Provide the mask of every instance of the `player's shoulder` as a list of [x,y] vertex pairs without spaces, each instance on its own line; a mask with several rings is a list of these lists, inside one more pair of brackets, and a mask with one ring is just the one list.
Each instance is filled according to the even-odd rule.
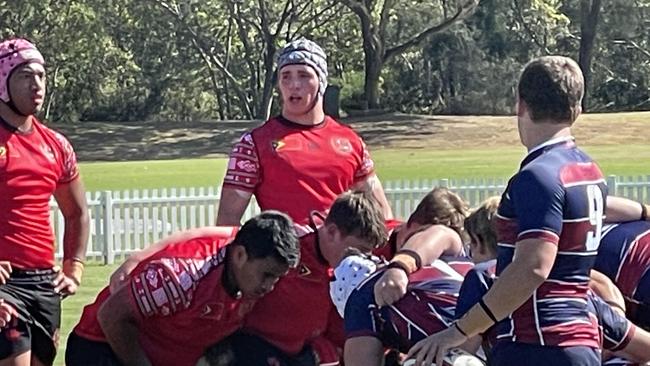
[[60,132],[46,125],[34,118],[33,120],[34,126],[41,134],[47,136],[60,146],[63,147],[71,146],[69,139]]

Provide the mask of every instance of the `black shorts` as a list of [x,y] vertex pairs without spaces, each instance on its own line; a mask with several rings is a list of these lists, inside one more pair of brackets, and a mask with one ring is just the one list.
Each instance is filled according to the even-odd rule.
[[319,364],[314,352],[308,346],[296,356],[289,356],[273,345],[260,337],[239,332],[232,335],[208,349],[205,354],[205,359],[210,366],[309,366],[315,366]]
[[104,342],[91,341],[72,332],[68,338],[65,357],[65,364],[68,366],[120,366],[122,365],[108,343]]
[[0,297],[16,309],[18,317],[13,319],[7,327],[0,332],[0,360],[31,350],[33,356],[46,365],[53,363],[58,345],[61,316],[61,296],[54,292],[53,282],[57,274],[54,269],[38,270],[27,270],[13,269],[10,277],[5,285],[0,285]]

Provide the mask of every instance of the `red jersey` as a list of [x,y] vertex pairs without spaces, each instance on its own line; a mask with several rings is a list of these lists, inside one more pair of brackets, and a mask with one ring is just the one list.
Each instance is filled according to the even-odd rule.
[[222,187],[252,192],[262,210],[273,209],[285,212],[297,222],[305,222],[311,211],[326,212],[337,196],[347,190],[356,183],[365,179],[374,172],[374,165],[363,141],[350,127],[341,124],[327,115],[323,122],[314,126],[304,126],[289,121],[280,116],[269,120],[263,125],[246,134],[233,147]]
[[32,131],[26,133],[14,132],[0,122],[0,208],[0,260],[11,262],[13,267],[26,269],[54,267],[55,240],[50,222],[49,201],[53,193],[60,185],[68,183],[77,178],[79,174],[75,154],[71,145],[65,137],[45,126],[32,117],[33,125]]
[[288,354],[293,355],[301,351],[307,341],[317,337],[326,330],[330,311],[333,306],[329,296],[329,289],[330,269],[328,264],[318,253],[318,241],[317,232],[315,226],[295,226],[300,237],[301,261],[297,268],[290,270],[288,274],[279,280],[273,291],[268,294],[258,301],[253,310],[246,318],[244,327],[247,332],[260,336]]
[[[232,296],[224,289],[222,281],[227,245],[233,237],[219,236],[205,236],[186,241],[172,244],[139,264],[137,268],[132,272],[130,282],[130,300],[133,313],[139,316],[139,342],[147,356],[154,365],[194,366],[208,347],[220,341],[240,328],[244,317],[253,307],[255,300],[243,298],[237,299]],[[85,307],[80,321],[73,331],[78,335],[92,341],[106,341],[97,319],[98,310],[109,295],[109,289],[105,288],[98,296],[95,302]]]

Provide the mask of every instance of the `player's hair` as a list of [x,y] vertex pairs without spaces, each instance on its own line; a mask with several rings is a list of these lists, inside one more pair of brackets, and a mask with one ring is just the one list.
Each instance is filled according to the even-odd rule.
[[414,224],[425,225],[444,225],[454,230],[461,238],[464,243],[466,238],[464,233],[463,224],[464,220],[468,212],[468,205],[460,196],[444,187],[436,187],[422,198],[415,210],[408,219],[407,224],[409,227]]
[[333,203],[325,220],[325,224],[334,224],[344,236],[352,236],[358,238],[371,244],[376,248],[383,246],[386,242],[387,236],[385,225],[385,221],[381,206],[371,192],[367,191],[348,191],[340,195]]
[[236,235],[232,245],[242,245],[245,249],[248,256],[253,259],[266,258],[270,256],[274,257],[279,262],[287,265],[291,268],[295,268],[299,262],[300,258],[300,250],[298,237],[294,227],[293,222],[289,216],[281,212],[273,210],[268,210],[261,213],[245,222]]
[[495,254],[497,251],[497,241],[496,230],[494,226],[494,222],[500,201],[500,196],[494,196],[488,198],[467,217],[464,224],[467,234],[476,238],[485,249]]
[[528,105],[532,122],[545,121],[563,123],[573,123],[577,118],[581,110],[581,104],[584,93],[584,77],[577,63],[570,58],[562,56],[545,56],[534,59],[526,65],[520,77],[518,88],[518,97]]

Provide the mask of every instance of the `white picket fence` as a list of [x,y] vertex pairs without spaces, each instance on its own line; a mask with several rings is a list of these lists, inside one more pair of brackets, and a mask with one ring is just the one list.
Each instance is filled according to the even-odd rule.
[[[104,191],[86,194],[91,220],[91,233],[89,239],[87,257],[107,263],[113,263],[116,257],[121,257],[133,251],[137,251],[175,231],[214,224],[219,196],[219,189],[211,188],[191,188],[152,190],[139,190],[118,192]],[[460,195],[472,206],[476,206],[488,197],[501,194],[507,182],[505,178],[493,179],[460,179],[408,180],[384,182],[385,191],[396,218],[406,218],[415,208],[421,198],[435,186],[448,187]],[[608,176],[609,193],[650,203],[650,176],[626,177]],[[54,201],[51,202],[51,217],[57,243],[57,257],[62,257],[62,245],[64,221]],[[245,220],[260,211],[253,199],[243,216]]]

